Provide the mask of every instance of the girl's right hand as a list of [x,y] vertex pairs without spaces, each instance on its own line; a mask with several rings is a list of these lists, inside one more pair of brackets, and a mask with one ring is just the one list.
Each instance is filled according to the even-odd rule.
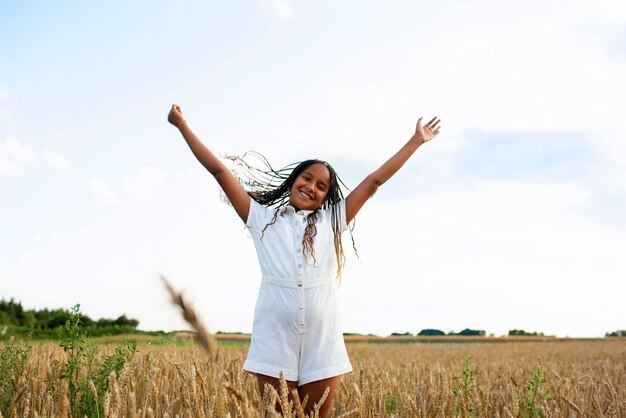
[[173,104],[171,109],[168,115],[168,121],[173,125],[179,128],[184,124],[186,123],[185,119],[183,118],[181,109],[179,105],[175,104]]

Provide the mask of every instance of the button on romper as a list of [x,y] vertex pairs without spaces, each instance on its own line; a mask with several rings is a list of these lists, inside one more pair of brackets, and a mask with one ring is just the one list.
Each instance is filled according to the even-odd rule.
[[[278,378],[281,370],[288,381],[297,381],[299,386],[352,371],[346,350],[339,319],[339,310],[336,297],[336,276],[337,266],[331,222],[331,209],[319,210],[316,226],[317,232],[313,238],[315,251],[315,263],[309,254],[302,254],[302,239],[307,223],[307,217],[312,211],[296,211],[289,205],[279,213],[275,223],[267,227],[261,241],[261,234],[266,225],[271,222],[275,209],[268,208],[251,199],[249,213],[246,225],[253,238],[262,273],[262,279],[255,310],[251,343],[248,355],[243,367],[245,371]],[[342,232],[346,230],[345,204],[342,200],[338,205],[341,215]]]

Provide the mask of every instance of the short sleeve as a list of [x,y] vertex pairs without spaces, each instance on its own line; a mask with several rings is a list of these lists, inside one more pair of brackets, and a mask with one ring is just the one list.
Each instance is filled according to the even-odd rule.
[[268,208],[262,205],[252,198],[250,198],[250,204],[249,211],[246,222],[246,227],[253,229],[257,228],[261,225],[267,224]]

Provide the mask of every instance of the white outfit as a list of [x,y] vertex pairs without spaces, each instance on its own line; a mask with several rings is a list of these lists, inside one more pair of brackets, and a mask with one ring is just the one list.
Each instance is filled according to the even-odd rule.
[[[302,239],[310,211],[296,211],[289,205],[279,213],[275,223],[267,227],[261,240],[262,231],[270,222],[276,210],[268,208],[251,199],[249,213],[246,224],[254,241],[262,273],[262,279],[255,311],[251,343],[248,356],[243,366],[245,371],[278,378],[281,370],[288,381],[296,381],[300,385],[350,372],[352,368],[348,358],[339,321],[339,311],[335,293],[337,264],[334,245],[330,210],[319,210],[316,226],[317,232],[313,238],[315,251],[315,263],[309,253],[303,254]],[[346,230],[345,204],[343,200],[339,204],[342,232]]]

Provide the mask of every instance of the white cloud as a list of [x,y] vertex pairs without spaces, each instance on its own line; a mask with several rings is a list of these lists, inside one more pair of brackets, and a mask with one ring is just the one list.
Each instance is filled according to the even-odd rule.
[[112,189],[104,180],[97,179],[93,179],[87,184],[92,194],[95,198],[97,203],[97,207],[107,207],[118,206],[121,202],[119,197]]
[[134,174],[123,181],[123,188],[127,195],[132,198],[147,198],[153,195],[167,184],[167,179],[165,173],[154,167],[141,167],[136,174]]
[[6,138],[4,142],[0,144],[0,155],[6,158],[11,158],[19,162],[34,163],[37,159],[34,151],[30,147],[21,144],[13,138]]
[[[16,176],[21,176],[24,172],[22,165],[23,163],[30,164],[37,162],[37,152],[32,148],[19,142],[13,138],[6,138],[4,142],[0,143],[0,173]],[[71,163],[64,157],[46,149],[42,154],[43,159],[49,166],[60,169],[67,170],[71,169]]]
[[15,176],[19,176],[23,175],[23,169],[19,163],[25,163],[32,164],[37,160],[35,152],[29,147],[21,144],[13,138],[6,138],[4,142],[0,143],[0,173]]
[[626,23],[626,7],[623,1],[619,0],[578,1],[574,2],[563,0],[558,8],[559,12],[564,18],[576,23],[611,24],[617,24]]
[[270,0],[273,7],[277,13],[282,19],[287,20],[291,19],[294,14],[292,7],[287,0]]
[[[167,177],[163,172],[154,167],[145,166],[140,168],[137,172],[124,179],[122,186],[125,196],[131,200],[144,200],[152,198],[158,194],[167,184]],[[122,199],[104,180],[94,179],[89,182],[89,188],[92,194],[96,199],[98,207],[109,207],[121,205]]]
[[71,170],[71,163],[64,157],[51,151],[43,151],[43,159],[52,167],[64,170]]
[[5,100],[8,96],[8,91],[5,89],[1,87],[0,88],[0,100]]
[[[33,164],[38,160],[36,151],[32,148],[19,142],[13,138],[6,138],[4,142],[0,143],[0,172],[8,175],[19,176],[23,175],[24,171],[21,164]],[[71,163],[65,157],[48,150],[42,152],[43,159],[50,167],[66,170],[71,169]]]
[[18,165],[13,162],[3,159],[0,153],[0,173],[12,176],[19,176],[23,175],[23,169]]

